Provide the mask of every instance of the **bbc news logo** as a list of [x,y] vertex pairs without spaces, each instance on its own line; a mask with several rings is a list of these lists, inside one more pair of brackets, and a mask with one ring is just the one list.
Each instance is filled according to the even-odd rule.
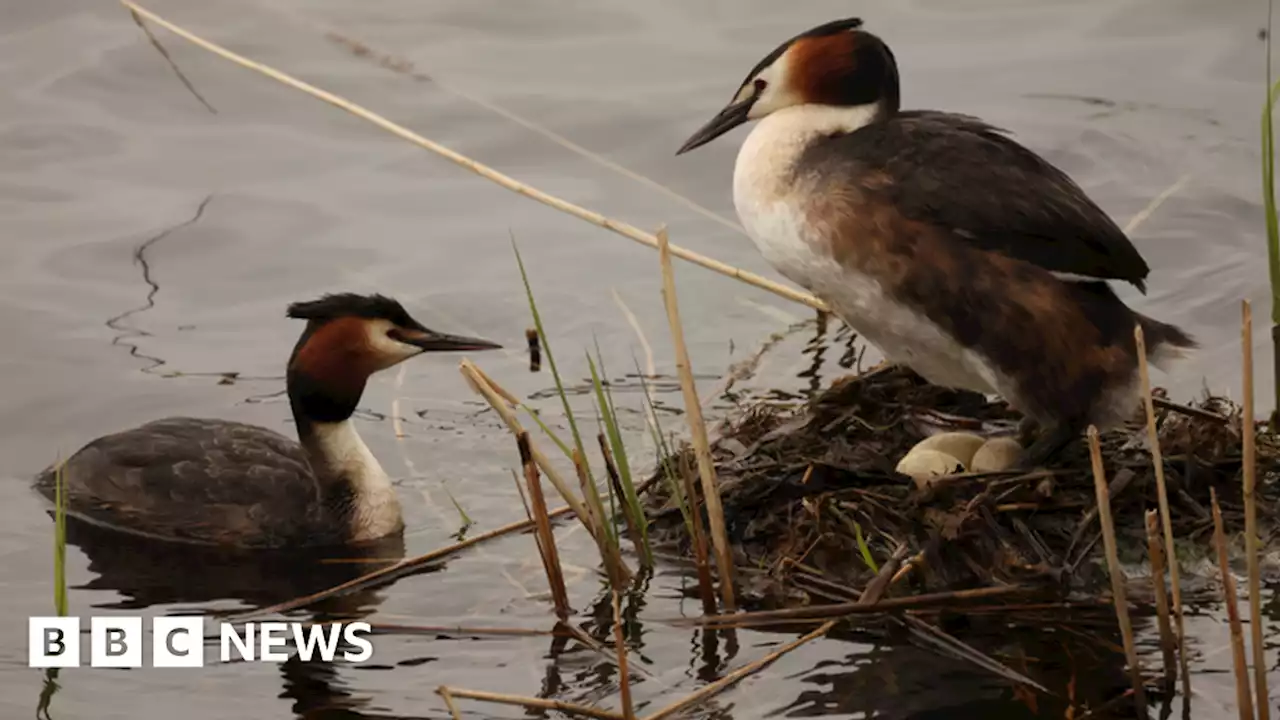
[[[284,662],[290,658],[290,640],[302,661],[316,659],[331,662],[338,658],[355,663],[368,661],[372,655],[372,645],[365,636],[371,634],[371,625],[361,622],[306,625],[298,622],[259,622],[236,626],[230,623],[218,623],[218,657],[219,661]],[[90,618],[90,667],[130,668],[143,667],[144,646],[150,646],[151,667],[176,668],[203,667],[210,648],[205,645],[205,618],[197,616],[155,617],[151,621],[150,643],[141,617],[108,616]],[[79,667],[81,663],[81,623],[78,617],[29,617],[29,666],[43,668]]]

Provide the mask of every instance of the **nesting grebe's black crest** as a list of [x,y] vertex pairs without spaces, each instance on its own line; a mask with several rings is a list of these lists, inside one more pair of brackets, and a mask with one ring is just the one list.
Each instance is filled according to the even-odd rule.
[[896,61],[888,46],[878,37],[861,29],[862,21],[859,17],[829,22],[806,31],[782,43],[752,68],[727,106],[710,121],[691,136],[676,154],[682,154],[705,144],[747,121],[761,118],[783,108],[805,104],[845,107],[875,106],[878,115],[887,116],[899,111],[900,91]]

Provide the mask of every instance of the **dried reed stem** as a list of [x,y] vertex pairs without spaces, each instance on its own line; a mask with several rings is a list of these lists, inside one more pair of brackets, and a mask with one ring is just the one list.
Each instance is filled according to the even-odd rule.
[[1252,697],[1247,667],[1243,635],[1234,578],[1229,567],[1228,553],[1222,517],[1216,494],[1216,489],[1211,487],[1211,500],[1214,525],[1214,539],[1223,586],[1223,594],[1229,621],[1239,715],[1242,720],[1253,720],[1254,716]]
[[615,535],[609,532],[604,524],[613,522],[605,510],[598,492],[593,491],[585,460],[575,447],[571,454],[573,464],[589,510],[602,531],[596,543],[612,586],[616,588],[624,587],[634,576],[622,557],[620,547]]
[[[463,359],[459,364],[459,370],[472,389],[483,397],[491,405],[514,435],[518,436],[525,431],[511,408],[510,394],[495,385],[484,373],[468,359]],[[536,446],[530,443],[530,448],[533,458],[539,467],[586,528],[593,538],[598,538],[600,534],[593,517],[584,504],[570,488],[549,460]]]
[[[800,638],[702,688],[689,696],[646,717],[642,720],[659,720],[674,714],[708,698],[735,684],[750,675],[763,669],[787,653],[808,642],[824,635],[835,626],[837,620],[832,619]],[[900,546],[884,564],[854,605],[864,607],[870,607],[879,603],[906,553],[906,546]]]
[[763,657],[738,669],[677,702],[646,716],[641,720],[661,720],[677,713],[714,695],[768,666],[786,654],[803,645],[826,634],[836,623],[832,619],[807,634],[785,645]]
[[1257,525],[1256,478],[1256,430],[1253,379],[1252,335],[1252,319],[1251,304],[1245,299],[1242,303],[1243,402],[1242,417],[1243,458],[1243,498],[1245,514],[1245,530],[1251,629],[1251,639],[1254,669],[1254,680],[1259,720],[1270,720],[1269,694],[1261,609],[1260,568],[1261,548]]
[[1158,503],[1161,519],[1165,551],[1168,561],[1175,627],[1177,636],[1180,674],[1185,713],[1189,713],[1189,704],[1191,696],[1190,674],[1186,646],[1184,617],[1180,576],[1180,564],[1177,558],[1163,460],[1156,423],[1153,399],[1151,389],[1144,336],[1141,325],[1135,325],[1134,330],[1142,395],[1145,409],[1148,439],[1157,485]]
[[1165,581],[1165,560],[1160,535],[1158,513],[1154,510],[1150,510],[1145,513],[1145,523],[1152,578],[1165,677],[1166,694],[1172,691],[1177,675],[1176,658],[1177,652],[1176,639],[1172,629],[1168,593]]
[[[674,618],[667,620],[668,624],[679,626],[718,626],[722,625],[744,627],[759,621],[839,618],[848,616],[917,609],[977,599],[985,599],[1028,592],[1029,588],[1020,586],[997,586],[883,599],[873,604],[868,604],[861,601],[799,607],[694,618]],[[890,564],[896,572],[897,564]]]
[[447,693],[454,697],[501,704],[560,711],[605,720],[627,720],[623,715],[603,709],[556,700],[546,699],[441,686],[436,692],[442,694]]
[[686,407],[686,414],[699,471],[711,532],[711,538],[715,553],[722,600],[725,611],[732,612],[737,608],[734,593],[734,568],[731,550],[728,543],[719,488],[700,403],[698,398],[680,316],[666,228],[661,228],[657,235],[663,282],[663,296],[676,355],[677,366]]
[[694,470],[689,466],[686,455],[680,455],[678,471],[689,508],[695,566],[699,580],[699,588],[704,614],[711,616],[717,613],[714,585],[710,568],[710,560],[699,498],[693,483]]
[[[626,497],[619,472],[604,432],[597,432],[597,438],[609,480],[614,490],[615,495],[625,504]],[[639,528],[636,522],[645,522],[643,515],[638,521],[627,506],[622,514],[630,538],[634,546],[637,555],[643,557],[645,552],[645,544]]]
[[[644,245],[657,249],[659,243],[654,236],[626,223],[616,220],[543,192],[430,140],[344,98],[304,82],[271,67],[244,57],[200,37],[127,0],[121,0],[122,5],[149,21],[218,56],[277,81],[354,115],[422,148],[430,151],[507,189]],[[768,291],[785,298],[821,310],[829,310],[825,303],[809,294],[683,248],[672,246],[670,254],[705,268]]]
[[371,629],[376,632],[383,632],[393,634],[419,634],[465,636],[537,637],[538,636],[565,635],[554,630],[548,630],[513,627],[485,627],[434,625],[414,625],[398,623],[370,623]]
[[1147,706],[1143,681],[1128,611],[1125,578],[1119,562],[1115,532],[1110,505],[1109,490],[1104,471],[1097,427],[1090,425],[1087,432],[1094,481],[1108,567],[1112,588],[1114,606],[1122,636],[1124,650],[1134,691],[1134,697],[1139,717],[1147,718]]
[[535,522],[540,553],[552,595],[556,614],[562,620],[568,619],[569,605],[564,580],[554,536],[547,513],[547,508],[536,463],[532,456],[528,432],[522,432],[516,437],[532,510]]
[[[393,565],[375,571],[319,592],[285,601],[268,607],[255,609],[246,612],[224,616],[223,620],[229,622],[241,621],[276,613],[281,613],[304,607],[337,595],[356,591],[375,583],[384,582],[397,575],[424,566],[477,544],[515,532],[519,532],[536,526],[532,518],[507,524],[473,537],[416,557],[405,559]],[[573,511],[570,506],[563,506],[547,513],[547,518],[555,518]]]
[[615,588],[612,593],[612,600],[615,641],[620,682],[620,691],[624,717],[628,720],[634,720],[635,716],[632,702],[627,653],[621,617],[620,601],[618,592]]
[[453,697],[449,690],[446,686],[441,686],[437,689],[437,693],[440,694],[453,719],[454,720],[461,720],[461,716],[459,711],[453,701]]

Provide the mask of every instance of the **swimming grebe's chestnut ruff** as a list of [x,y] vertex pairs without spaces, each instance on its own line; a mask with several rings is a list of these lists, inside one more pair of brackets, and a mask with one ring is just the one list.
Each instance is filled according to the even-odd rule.
[[725,108],[687,141],[677,155],[698,147],[750,120],[758,120],[737,155],[732,191],[738,216],[764,257],[784,276],[813,292],[891,361],[907,365],[932,383],[999,395],[1041,427],[1040,437],[1025,455],[1025,465],[1047,461],[1091,422],[1105,430],[1137,410],[1135,323],[1143,326],[1150,362],[1160,368],[1196,346],[1182,330],[1135,313],[1116,297],[1107,281],[1126,281],[1144,293],[1149,267],[1124,233],[1068,176],[1000,130],[972,117],[938,111],[901,111],[897,64],[888,46],[854,18],[827,23],[784,42],[753,68]]
[[[301,444],[269,429],[230,421],[179,417],[163,419],[94,440],[69,458],[61,469],[67,513],[79,520],[159,540],[252,548],[271,548],[334,545],[370,541],[400,532],[404,528],[400,504],[387,474],[358,435],[351,419],[370,375],[422,353],[495,349],[501,347],[489,341],[440,333],[420,325],[397,301],[378,295],[337,294],[289,305],[287,316],[308,321],[287,365],[287,391]],[[47,498],[54,498],[54,466],[37,477],[36,486]]]

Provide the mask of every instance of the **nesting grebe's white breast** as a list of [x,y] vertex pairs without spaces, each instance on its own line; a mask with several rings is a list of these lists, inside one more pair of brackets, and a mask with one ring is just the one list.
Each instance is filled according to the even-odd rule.
[[780,110],[760,120],[741,147],[734,171],[734,202],[740,221],[766,260],[783,276],[802,286],[831,305],[836,314],[878,348],[891,361],[906,364],[935,384],[1003,395],[1010,387],[982,356],[958,343],[928,317],[887,295],[878,279],[836,262],[831,249],[834,242],[857,242],[857,238],[832,238],[825,235],[840,223],[814,223],[809,213],[810,195],[826,183],[793,171],[797,161],[809,143],[822,135],[856,129],[872,119],[872,109],[801,106]]

